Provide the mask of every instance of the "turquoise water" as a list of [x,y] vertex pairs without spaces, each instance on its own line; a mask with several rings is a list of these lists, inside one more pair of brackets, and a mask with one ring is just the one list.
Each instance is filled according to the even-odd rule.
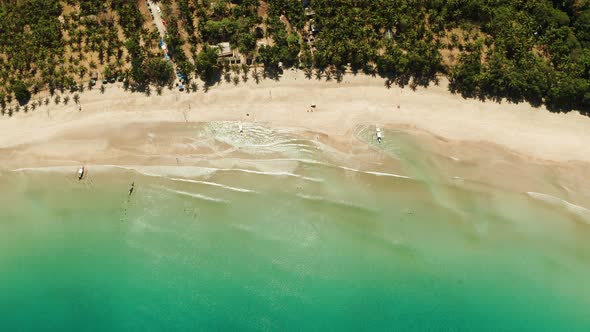
[[[251,163],[178,175],[168,169],[101,169],[81,183],[57,171],[0,172],[0,325],[3,330],[263,330],[538,331],[589,331],[590,294],[590,230],[584,211],[518,191],[513,184],[488,183],[484,165],[446,159],[410,135],[388,130],[383,146],[373,143],[369,128],[359,128],[358,136],[369,146],[362,154],[375,157],[369,173],[344,168],[326,147],[314,150],[311,141],[279,139],[276,144],[254,139],[239,151],[259,163],[268,155],[253,154],[255,145],[283,146],[284,159],[299,159],[290,170],[254,171]],[[522,182],[532,191],[558,197],[562,179],[545,166],[531,165],[533,172],[506,182]],[[136,183],[135,193],[128,198],[127,190],[131,181]],[[575,197],[560,197],[572,203]]]

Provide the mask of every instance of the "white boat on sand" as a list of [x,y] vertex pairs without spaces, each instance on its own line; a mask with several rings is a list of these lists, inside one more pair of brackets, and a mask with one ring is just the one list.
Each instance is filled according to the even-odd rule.
[[380,128],[378,126],[376,129],[376,137],[378,142],[381,143],[381,142],[383,138],[383,134]]

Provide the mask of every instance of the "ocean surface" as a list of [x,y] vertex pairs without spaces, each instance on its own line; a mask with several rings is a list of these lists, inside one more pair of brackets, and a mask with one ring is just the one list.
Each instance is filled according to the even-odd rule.
[[76,180],[74,166],[0,171],[0,330],[5,331],[195,331],[590,331],[590,210],[590,181],[578,170],[525,159],[494,147],[438,140],[423,134],[387,128],[383,144],[374,141],[375,126],[359,126],[348,144],[331,144],[330,138],[312,133],[299,134],[247,124],[244,135],[236,132],[230,123],[216,123],[184,128],[196,152],[166,166],[88,166],[85,180]]

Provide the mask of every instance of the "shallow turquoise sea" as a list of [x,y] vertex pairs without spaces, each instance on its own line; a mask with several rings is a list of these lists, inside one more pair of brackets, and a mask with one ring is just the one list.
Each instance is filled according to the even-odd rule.
[[[334,160],[327,149],[315,152],[310,141],[301,140],[284,157],[295,160],[296,168],[280,171],[264,171],[243,165],[227,168],[192,168],[179,175],[174,167],[133,169],[106,168],[92,172],[82,183],[57,170],[4,171],[0,173],[0,328],[5,331],[137,331],[203,330],[286,331],[323,330],[346,331],[590,331],[590,228],[585,210],[563,194],[561,179],[545,166],[520,165],[532,172],[513,178],[531,187],[530,192],[514,190],[489,179],[495,176],[486,165],[455,162],[421,146],[420,141],[402,132],[388,131],[382,146],[372,141],[369,128],[360,128],[358,135],[381,162],[361,171]],[[506,169],[516,169],[507,156],[495,155],[508,163]],[[129,198],[127,190],[133,180],[136,188]],[[261,155],[251,155],[250,160],[262,159]]]

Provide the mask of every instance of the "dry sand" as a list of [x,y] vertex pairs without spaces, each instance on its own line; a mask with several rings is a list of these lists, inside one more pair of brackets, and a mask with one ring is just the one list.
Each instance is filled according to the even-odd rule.
[[[542,108],[536,109],[527,104],[498,103],[464,99],[447,91],[447,83],[415,91],[393,87],[387,90],[382,79],[359,75],[346,75],[341,83],[305,79],[302,73],[289,71],[278,81],[264,80],[257,84],[251,79],[236,86],[225,82],[204,92],[201,85],[198,92],[186,93],[165,89],[162,96],[125,92],[118,83],[109,85],[104,95],[96,89],[81,94],[82,111],[72,102],[68,105],[56,105],[52,102],[26,114],[22,113],[0,118],[0,164],[3,169],[52,165],[70,165],[99,163],[126,164],[140,161],[145,164],[168,164],[173,157],[195,152],[180,148],[182,141],[161,141],[153,145],[149,137],[159,125],[167,131],[193,123],[216,121],[238,121],[259,123],[283,130],[317,133],[336,142],[350,142],[353,128],[359,124],[390,126],[429,132],[441,139],[482,144],[490,143],[539,161],[574,162],[590,162],[590,119],[575,112],[564,114],[551,113]],[[310,112],[311,103],[317,104],[317,108]]]

